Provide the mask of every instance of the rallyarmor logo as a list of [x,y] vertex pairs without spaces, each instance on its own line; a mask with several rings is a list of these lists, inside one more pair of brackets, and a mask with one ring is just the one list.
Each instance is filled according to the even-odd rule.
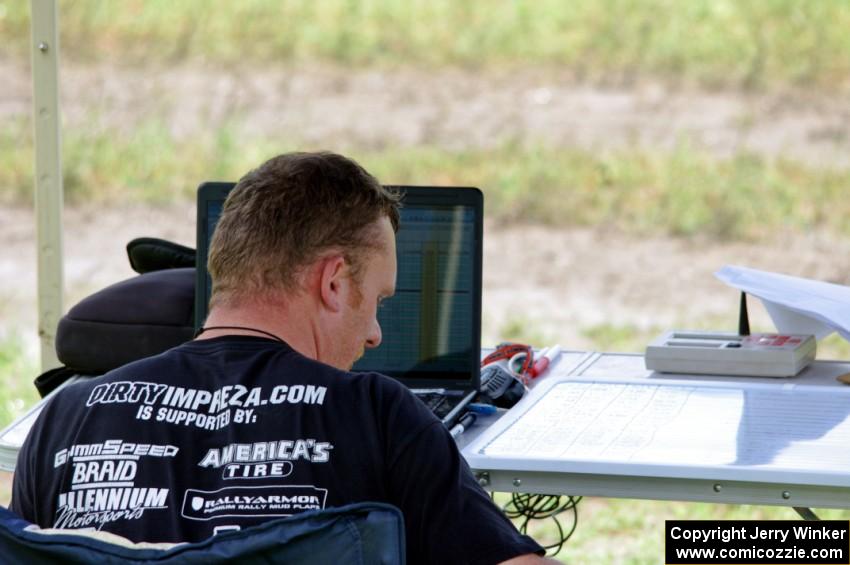
[[182,508],[182,517],[194,520],[210,520],[223,517],[260,517],[287,516],[309,510],[324,509],[328,490],[311,486],[299,485],[295,486],[230,487],[214,491],[186,490]]

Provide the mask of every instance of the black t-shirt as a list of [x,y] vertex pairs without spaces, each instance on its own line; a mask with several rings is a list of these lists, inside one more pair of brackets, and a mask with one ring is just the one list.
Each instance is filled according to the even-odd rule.
[[491,563],[542,550],[531,538],[520,535],[477,484],[446,429],[406,388],[390,378],[375,373],[347,373],[301,356],[287,345],[264,338],[231,336],[190,342],[158,356],[132,363],[102,377],[66,387],[46,406],[20,452],[14,481],[12,509],[42,527],[102,529],[138,541],[161,542],[199,541],[219,532],[305,511],[361,501],[388,502],[403,510],[408,559],[412,563]]

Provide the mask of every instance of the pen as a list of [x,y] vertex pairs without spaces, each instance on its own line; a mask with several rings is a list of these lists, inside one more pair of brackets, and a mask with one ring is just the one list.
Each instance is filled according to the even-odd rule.
[[561,353],[561,349],[560,345],[555,345],[545,350],[544,354],[541,357],[534,365],[531,372],[533,378],[539,377],[542,374],[547,370],[551,363],[557,360]]
[[[489,404],[477,403],[472,403],[468,405],[468,409],[471,411],[481,415],[488,415],[493,414],[497,412],[497,407],[493,405]],[[847,374],[850,375],[850,373]]]
[[540,353],[539,358],[535,362],[529,372],[531,377],[535,378],[547,369],[549,364],[549,359],[546,357],[551,348],[548,347],[543,349]]
[[456,425],[450,430],[450,434],[452,438],[456,438],[468,428],[476,419],[477,415],[473,412],[466,412],[460,419]]

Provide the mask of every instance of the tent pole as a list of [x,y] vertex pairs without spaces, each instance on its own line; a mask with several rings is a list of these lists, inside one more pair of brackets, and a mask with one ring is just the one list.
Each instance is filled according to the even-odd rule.
[[60,365],[55,353],[54,341],[58,323],[63,311],[63,260],[62,227],[63,187],[61,156],[61,117],[59,111],[59,93],[58,60],[59,53],[58,8],[56,0],[31,0],[32,43],[33,117],[35,152],[35,209],[37,225],[38,299],[38,331],[41,355],[41,370],[45,371]]

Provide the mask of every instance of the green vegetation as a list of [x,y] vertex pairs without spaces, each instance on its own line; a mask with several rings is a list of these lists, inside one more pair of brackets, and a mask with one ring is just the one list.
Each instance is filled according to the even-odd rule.
[[36,362],[32,355],[27,353],[21,339],[13,333],[0,339],[0,430],[4,427],[36,402],[39,396],[32,382],[37,375]]
[[[405,65],[432,67],[460,66],[468,69],[534,67],[572,73],[577,80],[615,82],[647,77],[717,86],[782,88],[791,84],[828,90],[850,85],[850,4],[837,0],[806,2],[794,0],[627,0],[451,1],[339,0],[303,1],[248,0],[214,7],[203,1],[128,0],[120,2],[59,0],[63,56],[71,60],[129,64],[141,68],[185,60],[217,65],[227,73],[249,60],[253,65],[326,63],[390,68]],[[849,171],[742,152],[724,159],[682,143],[672,150],[628,148],[601,151],[507,142],[492,148],[455,151],[429,145],[368,150],[337,145],[388,183],[474,184],[485,189],[488,215],[498,221],[533,222],[557,226],[598,226],[639,234],[701,235],[721,239],[756,239],[779,230],[805,231],[815,228],[847,235]],[[164,121],[149,121],[129,132],[91,126],[68,128],[63,139],[67,203],[135,200],[158,203],[190,199],[200,179],[234,179],[273,153],[303,147],[297,138],[256,138],[235,117],[188,141],[175,139]],[[29,121],[20,117],[0,126],[0,203],[30,203],[32,188],[32,136]],[[25,58],[29,44],[29,3],[0,0],[0,30],[7,56]]]
[[[578,504],[579,522],[576,531],[557,557],[564,562],[578,565],[593,564],[626,563],[634,565],[655,565],[663,562],[664,548],[664,521],[670,519],[705,520],[796,520],[800,518],[791,508],[770,506],[728,505],[659,501],[585,498]],[[544,521],[530,529],[530,534],[542,543],[554,543],[558,532],[550,521]],[[846,520],[850,517],[850,511],[833,509],[819,509],[815,511],[821,519]],[[562,518],[561,523],[567,527],[572,522],[567,518]],[[501,494],[496,500],[503,500]]]
[[[94,0],[59,0],[63,54],[77,60],[108,58],[132,62],[169,61],[194,58],[234,65],[247,60],[273,63],[322,60],[345,64],[489,67],[552,65],[571,70],[578,78],[625,82],[646,74],[710,85],[757,86],[779,84],[805,84],[831,88],[845,86],[850,67],[850,5],[840,0],[801,1],[795,0],[609,0],[544,0],[528,1],[502,0],[419,0],[408,2],[392,0],[287,0],[246,0],[223,7],[200,0],[125,0],[117,3]],[[19,54],[28,52],[29,3],[18,0],[0,1],[0,32],[6,49]]]
[[[556,558],[564,562],[581,565],[588,564],[624,563],[654,565],[663,561],[664,549],[664,521],[669,520],[795,520],[800,518],[792,508],[771,506],[731,505],[669,501],[658,501],[590,498],[584,497],[578,505],[578,527]],[[552,520],[548,519],[530,522],[529,534],[543,545],[555,543],[558,539],[558,529]],[[846,520],[850,515],[847,510],[829,509],[819,509],[815,512],[823,519]],[[558,520],[567,531],[572,526],[572,516],[563,513]],[[495,498],[497,504],[504,506],[509,500],[509,494],[498,493]]]
[[[850,170],[819,168],[788,160],[774,160],[744,153],[725,160],[684,146],[670,153],[636,149],[596,152],[575,148],[530,147],[507,143],[491,149],[471,149],[457,152],[430,146],[373,150],[339,147],[387,183],[476,185],[484,189],[488,216],[503,222],[533,222],[556,226],[598,226],[640,234],[702,235],[718,239],[755,239],[782,230],[806,231],[815,228],[839,234],[849,234],[850,201],[846,197],[846,187],[850,185]],[[66,202],[73,204],[83,202],[106,203],[131,200],[162,203],[191,199],[200,180],[236,179],[254,165],[279,152],[299,148],[298,139],[248,138],[234,122],[199,138],[177,141],[162,122],[148,122],[131,132],[70,129],[63,140]],[[0,203],[29,203],[32,184],[32,136],[27,120],[20,120],[0,129]]]
[[[643,351],[648,343],[663,332],[666,328],[659,327],[641,328],[631,325],[602,324],[583,328],[580,333],[592,343],[592,349],[598,351],[623,352],[638,352]],[[850,343],[839,335],[835,333],[819,341],[817,345],[817,360],[843,360],[850,359]],[[734,331],[734,326],[730,325],[729,320],[709,319],[696,324],[682,323],[672,325],[680,328],[713,330],[722,329],[729,331]],[[775,332],[775,329],[769,327],[761,328],[752,327],[754,332]],[[535,344],[552,342],[544,340],[526,342]]]
[[[151,121],[134,128],[131,133],[80,128],[65,132],[63,139],[63,171],[65,199],[71,205],[83,202],[107,203],[125,200],[154,203],[163,203],[186,200],[193,196],[200,180],[223,180],[236,178],[277,151],[294,150],[292,145],[274,145],[261,141],[237,148],[234,131],[228,126],[220,127],[209,135],[181,142],[174,140],[164,122]],[[32,131],[29,120],[21,119],[0,131],[0,203],[27,203],[32,194],[33,149]]]
[[601,324],[584,328],[581,332],[583,336],[592,342],[596,351],[626,352],[641,352],[651,340],[661,333],[662,329],[657,327],[641,329],[633,325]]
[[553,343],[555,340],[538,330],[534,320],[519,316],[512,316],[499,328],[498,335],[500,340],[506,342],[512,342],[528,344],[541,348],[543,344]]
[[824,360],[841,360],[850,359],[850,343],[839,335],[834,334],[818,342],[817,358]]

